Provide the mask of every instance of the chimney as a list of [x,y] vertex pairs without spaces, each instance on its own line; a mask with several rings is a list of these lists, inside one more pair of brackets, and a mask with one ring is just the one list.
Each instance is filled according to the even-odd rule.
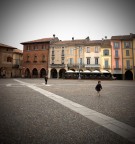
[[74,40],[74,37],[72,37],[72,40]]
[[85,38],[87,39],[86,40],[90,41],[88,40],[90,40],[89,36]]
[[132,38],[133,34],[131,32],[130,34],[130,38]]
[[53,38],[55,38],[55,34],[53,34]]

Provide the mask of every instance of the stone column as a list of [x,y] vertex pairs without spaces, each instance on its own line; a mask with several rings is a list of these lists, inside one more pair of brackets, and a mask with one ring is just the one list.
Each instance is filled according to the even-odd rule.
[[59,69],[57,69],[57,79],[59,79]]

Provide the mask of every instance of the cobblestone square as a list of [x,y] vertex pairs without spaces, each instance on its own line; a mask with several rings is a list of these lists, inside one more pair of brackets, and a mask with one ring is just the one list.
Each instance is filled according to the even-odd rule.
[[[58,143],[81,143],[86,144],[91,143],[96,144],[94,143],[119,144],[117,143],[128,144],[135,142],[126,135],[124,137],[118,134],[113,131],[109,130],[108,127],[113,127],[108,125],[103,126],[105,121],[102,121],[102,118],[106,118],[108,121],[112,119],[117,122],[114,123],[122,128],[127,126],[127,128],[134,132],[135,126],[135,81],[120,81],[116,80],[102,81],[101,82],[103,88],[101,92],[100,98],[96,93],[95,88],[97,81],[93,80],[75,80],[53,79],[49,79],[47,85],[45,85],[44,79],[0,79],[0,120],[1,124],[0,127],[0,131],[1,135],[0,140],[2,144],[13,143],[36,143],[34,144],[41,143],[53,144]],[[54,95],[59,96],[55,98],[58,102],[56,101],[45,96],[47,94],[41,94],[42,90],[48,93],[50,97]],[[87,114],[89,110],[89,113],[93,112],[95,116],[82,116]],[[65,106],[59,103],[62,99]],[[100,116],[101,120],[100,119],[96,119],[96,115]],[[77,108],[83,107],[77,113]],[[92,118],[87,120],[87,117]],[[86,110],[84,115],[84,109]]]

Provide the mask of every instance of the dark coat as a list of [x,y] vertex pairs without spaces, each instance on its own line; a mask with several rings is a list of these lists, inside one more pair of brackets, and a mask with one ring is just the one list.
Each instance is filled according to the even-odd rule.
[[101,84],[97,84],[95,88],[97,91],[100,91],[102,88]]
[[47,75],[46,77],[45,75],[45,81],[49,80],[48,79]]

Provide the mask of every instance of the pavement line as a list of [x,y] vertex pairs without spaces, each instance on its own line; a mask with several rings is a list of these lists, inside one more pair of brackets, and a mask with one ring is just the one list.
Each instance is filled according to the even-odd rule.
[[68,108],[75,112],[76,112],[82,115],[90,120],[91,120],[98,124],[123,137],[134,143],[135,143],[135,128],[130,126],[115,119],[100,113],[88,108],[84,106],[67,99],[55,94],[40,88],[28,83],[15,79],[14,80],[38,92],[51,99]]

